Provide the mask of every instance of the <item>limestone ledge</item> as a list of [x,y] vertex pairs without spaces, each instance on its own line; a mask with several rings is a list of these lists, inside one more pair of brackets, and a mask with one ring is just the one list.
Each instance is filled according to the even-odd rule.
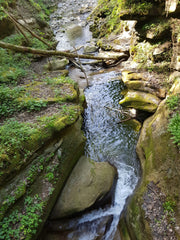
[[149,112],[155,112],[158,106],[161,101],[161,99],[164,99],[166,95],[166,91],[164,88],[156,87],[158,86],[153,86],[149,81],[147,76],[143,73],[133,72],[127,70],[123,70],[125,71],[122,71],[122,80],[126,86],[127,87],[127,91],[125,91],[124,97],[120,102],[121,105]]

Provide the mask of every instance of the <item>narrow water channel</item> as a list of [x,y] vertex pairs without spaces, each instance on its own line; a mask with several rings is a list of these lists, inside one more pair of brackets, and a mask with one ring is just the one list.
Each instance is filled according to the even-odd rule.
[[[120,71],[116,68],[109,71],[99,71],[101,67],[93,68],[87,66],[86,70],[88,75],[90,85],[83,90],[86,98],[87,107],[84,113],[84,131],[87,139],[85,151],[85,154],[95,161],[107,161],[117,168],[118,176],[114,199],[112,205],[89,212],[78,218],[72,219],[66,225],[69,233],[62,239],[93,240],[97,239],[108,240],[113,240],[116,232],[120,216],[125,204],[127,197],[131,195],[139,179],[139,167],[135,150],[136,142],[137,144],[138,134],[128,122],[119,123],[124,117],[121,112],[111,110],[114,108],[121,109],[119,102],[122,97],[121,92],[124,87],[122,83],[119,79]],[[90,1],[70,0],[67,2],[64,0],[59,3],[59,7],[57,11],[52,17],[51,24],[57,39],[59,42],[58,49],[66,48],[68,49],[72,47],[71,41],[68,37],[67,28],[73,24],[78,24],[82,26],[82,33],[73,43],[77,47],[90,41],[91,34],[86,23],[86,18],[89,13],[80,14],[80,10],[85,12],[89,12],[89,6],[94,7],[97,1]],[[76,80],[77,76],[72,70],[71,77]],[[78,81],[80,85],[86,79],[79,78]]]
[[[138,169],[138,163],[136,155],[135,148],[137,142],[138,134],[131,126],[126,123],[122,124],[117,123],[124,117],[121,113],[114,112],[109,109],[112,108],[121,109],[118,102],[122,97],[120,92],[123,88],[122,82],[118,80],[114,80],[119,75],[115,70],[107,73],[95,75],[91,86],[85,89],[85,93],[87,105],[84,116],[85,134],[87,139],[85,151],[87,156],[96,161],[108,161],[117,168],[118,173],[118,177],[113,204],[109,207],[92,211],[76,221],[77,226],[81,226],[77,231],[79,240],[88,239],[93,240],[103,232],[104,232],[104,236],[99,239],[109,240],[113,239],[116,231],[120,216],[128,196],[131,195],[137,183],[139,174]],[[82,223],[88,223],[88,234],[90,231],[90,235],[86,235],[87,231],[82,230]],[[113,82],[108,80],[113,79]],[[107,229],[102,229],[104,227]]]

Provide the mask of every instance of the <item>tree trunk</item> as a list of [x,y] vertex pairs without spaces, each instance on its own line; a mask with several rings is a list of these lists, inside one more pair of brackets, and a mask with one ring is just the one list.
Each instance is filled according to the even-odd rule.
[[80,55],[72,53],[62,51],[50,50],[46,50],[36,49],[28,47],[20,46],[7,43],[0,41],[0,47],[7,49],[8,49],[12,50],[16,52],[29,53],[37,55],[47,56],[51,56],[55,55],[59,56],[63,56],[67,58],[77,58],[88,59],[105,60],[114,60],[118,61],[118,60],[127,56],[125,53],[124,56],[118,57],[101,57],[89,55]]

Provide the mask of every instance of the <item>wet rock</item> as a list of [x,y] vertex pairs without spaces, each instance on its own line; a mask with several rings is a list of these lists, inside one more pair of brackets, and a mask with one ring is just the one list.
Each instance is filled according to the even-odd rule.
[[19,19],[18,22],[23,25],[29,24],[27,25],[32,25],[36,24],[36,19],[34,18],[29,18],[27,19]]
[[69,64],[69,60],[65,58],[61,59],[59,59],[48,62],[48,64],[46,64],[45,63],[44,68],[51,71],[59,70],[61,70],[65,69],[65,67]]
[[80,25],[72,25],[68,27],[66,31],[67,35],[69,39],[70,40],[74,40],[82,36],[82,31],[83,33],[82,28]]
[[111,50],[117,52],[123,52],[128,53],[130,49],[130,45],[134,43],[135,43],[136,39],[135,34],[135,26],[137,22],[138,21],[132,20],[124,20],[126,21],[121,21],[121,23],[122,33],[117,35],[113,34],[109,35],[108,38],[103,38],[98,41],[98,46],[104,50]]
[[108,67],[108,65],[116,64],[118,58],[120,60],[118,61],[122,60],[123,61],[127,60],[129,56],[127,56],[129,55],[123,52],[106,51],[104,51],[100,50],[99,54],[97,55],[100,57],[106,57],[104,58],[109,57],[113,57],[117,58],[116,60],[106,60],[105,63]]
[[125,83],[127,84],[125,85],[129,88],[128,89],[136,90],[144,92],[150,93],[158,97],[163,99],[164,97],[165,99],[166,94],[166,90],[164,88],[160,88],[156,89],[155,88],[151,88],[151,84],[147,83],[149,82],[143,81],[129,81]]
[[178,4],[178,1],[176,0],[166,0],[165,3],[165,11],[169,13],[171,13],[175,12]]
[[91,45],[86,45],[84,48],[84,53],[90,53],[94,52],[98,50],[98,47],[94,45],[90,44]]
[[156,96],[149,93],[142,92],[138,91],[128,90],[127,94],[125,96],[119,103],[124,106],[129,107],[130,107],[141,110],[149,112],[155,112],[161,100],[157,97]]
[[177,95],[175,94],[180,93],[180,73],[179,72],[175,72],[171,74],[170,77],[171,78],[173,79],[174,83],[171,88],[169,92],[172,96],[172,94]]
[[75,167],[64,188],[53,210],[51,215],[51,219],[56,219],[71,215],[82,211],[92,206],[94,203],[102,201],[107,194],[111,190],[116,175],[116,171],[114,167],[112,167],[109,163],[105,162],[95,162],[88,158],[84,156],[79,159],[79,161]]

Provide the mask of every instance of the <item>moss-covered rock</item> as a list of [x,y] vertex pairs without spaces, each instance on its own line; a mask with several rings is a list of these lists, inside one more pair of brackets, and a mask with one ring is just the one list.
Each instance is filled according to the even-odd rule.
[[[76,123],[62,131],[57,135],[45,146],[33,155],[30,163],[23,169],[9,182],[0,189],[1,202],[0,215],[1,226],[0,229],[2,239],[7,239],[13,233],[14,239],[35,239],[41,228],[49,215],[58,195],[62,188],[72,169],[83,152],[85,139],[81,130],[81,120],[78,120]],[[31,214],[33,210],[34,214]]]
[[[52,78],[45,81],[37,81],[25,85],[22,91],[15,90],[16,94],[13,95],[12,89],[8,88],[3,89],[7,91],[1,98],[1,104],[8,109],[7,110],[11,109],[12,113],[19,110],[19,115],[15,114],[14,118],[4,121],[4,125],[1,126],[0,130],[1,134],[0,157],[0,186],[10,179],[21,170],[21,168],[29,164],[29,157],[40,148],[56,134],[64,128],[77,120],[81,111],[81,107],[77,104],[69,104],[69,102],[78,101],[78,92],[75,88],[75,84],[68,78],[60,78]],[[55,104],[54,108],[51,104]],[[2,110],[0,114],[4,114]],[[52,112],[54,116],[50,116]]]
[[154,95],[151,95],[153,94],[138,91],[128,90],[128,91],[125,96],[119,103],[124,106],[129,107],[130,107],[141,110],[151,112],[155,112],[160,102],[160,99]]
[[[132,239],[144,240],[142,239],[153,239],[153,228],[155,224],[155,217],[154,220],[154,224],[152,224],[152,220],[145,217],[145,213],[147,215],[148,208],[145,207],[145,197],[148,191],[155,192],[152,188],[153,185],[148,183],[158,183],[159,188],[161,192],[160,197],[164,194],[175,202],[176,207],[176,211],[174,212],[175,218],[174,222],[175,226],[179,226],[180,208],[180,204],[179,197],[180,193],[179,189],[180,179],[180,173],[179,150],[176,145],[172,143],[171,136],[168,130],[169,117],[170,111],[166,104],[166,100],[163,100],[159,106],[155,114],[149,118],[144,122],[143,126],[137,146],[137,152],[141,162],[142,170],[142,180],[140,186],[130,201],[127,209],[126,216],[126,220],[129,231]],[[180,92],[179,87],[180,84],[176,82],[173,87],[173,91],[170,92],[176,94]],[[175,228],[176,233],[179,238],[180,235],[179,228]],[[151,207],[151,203],[149,201],[149,207]],[[158,220],[158,212],[156,217]],[[160,221],[164,221],[161,218]]]

